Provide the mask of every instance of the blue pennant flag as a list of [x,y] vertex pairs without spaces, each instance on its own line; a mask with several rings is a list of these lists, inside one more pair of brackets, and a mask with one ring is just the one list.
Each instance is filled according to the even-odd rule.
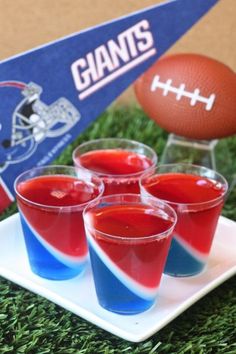
[[6,60],[0,62],[0,212],[8,206],[14,199],[13,183],[16,176],[23,171],[32,167],[48,164],[94,120],[105,110],[107,106],[144,72],[212,7],[219,0],[173,0],[80,32]]

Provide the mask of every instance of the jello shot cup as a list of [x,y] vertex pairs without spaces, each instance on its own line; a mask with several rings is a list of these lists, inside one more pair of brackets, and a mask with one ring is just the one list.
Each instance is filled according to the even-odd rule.
[[227,182],[224,177],[215,171],[204,167],[190,164],[179,163],[175,164],[158,165],[155,170],[142,176],[140,180],[140,189],[143,196],[150,196],[158,198],[168,203],[177,213],[177,222],[174,233],[164,272],[172,276],[183,277],[195,275],[203,271],[206,267],[218,221],[223,205],[228,186]]
[[84,209],[91,200],[95,200],[102,195],[104,188],[102,181],[88,171],[69,166],[55,166],[36,167],[24,172],[17,177],[14,185],[19,213],[30,267],[33,273],[41,277],[53,280],[64,280],[69,279],[83,273],[85,269],[88,256],[88,250],[82,214]]
[[157,165],[157,156],[154,150],[148,146],[139,142],[127,139],[113,138],[105,138],[103,139],[92,140],[79,145],[73,152],[73,159],[75,166],[86,168],[97,175],[103,180],[105,187],[104,195],[107,195],[125,193],[140,193],[138,178],[146,171],[148,171]]
[[118,195],[105,196],[88,204],[83,213],[95,287],[99,304],[108,311],[126,315],[136,314],[147,310],[155,304],[162,275],[171,240],[172,232],[176,222],[176,212],[165,203],[151,197],[142,197],[137,194],[116,194]]

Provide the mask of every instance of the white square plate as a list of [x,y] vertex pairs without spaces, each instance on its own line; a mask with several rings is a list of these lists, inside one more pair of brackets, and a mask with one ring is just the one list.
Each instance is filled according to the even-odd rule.
[[89,266],[84,275],[67,281],[52,281],[43,279],[33,274],[29,267],[22,233],[20,225],[19,215],[16,214],[0,222],[0,275],[25,288],[35,293],[40,295],[98,326],[124,339],[135,342],[143,341],[162,328],[197,301],[213,289],[236,273],[236,223],[223,217],[220,218],[211,253],[207,270],[199,275],[194,277],[184,278],[175,278],[164,275],[162,278],[158,299],[156,305],[149,310],[138,315],[124,316],[112,313],[101,308],[97,301],[90,268]]

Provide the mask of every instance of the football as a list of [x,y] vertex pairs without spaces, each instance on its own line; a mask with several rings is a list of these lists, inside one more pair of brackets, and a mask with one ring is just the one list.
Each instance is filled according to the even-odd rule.
[[202,55],[201,54],[178,54],[166,56],[155,62],[134,84],[134,88],[137,99],[146,114],[152,119],[161,127],[171,133],[183,136],[187,138],[208,140],[226,137],[236,133],[236,74],[226,65],[216,60]]

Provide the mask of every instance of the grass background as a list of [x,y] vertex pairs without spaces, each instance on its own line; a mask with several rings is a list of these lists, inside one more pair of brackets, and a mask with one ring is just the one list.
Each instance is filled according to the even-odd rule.
[[[0,353],[10,353],[14,354],[23,353],[42,354],[46,353],[75,354],[89,354],[136,353],[147,354],[158,353],[201,354],[210,353],[215,354],[219,353],[236,354],[236,277],[234,276],[195,304],[167,326],[147,340],[141,343],[131,343],[110,334],[65,310],[43,298],[32,293],[0,277]],[[117,108],[113,107],[105,112],[58,157],[53,163],[58,164],[72,164],[72,151],[80,143],[87,140],[104,137],[119,137],[133,139],[144,143],[150,146],[161,156],[167,139],[168,134],[146,117],[142,110],[137,107],[130,108],[122,107]],[[236,172],[236,136],[219,140],[216,151],[220,172]],[[223,210],[223,215],[236,221],[236,187],[230,194]],[[18,211],[14,204],[0,216],[0,221]]]

